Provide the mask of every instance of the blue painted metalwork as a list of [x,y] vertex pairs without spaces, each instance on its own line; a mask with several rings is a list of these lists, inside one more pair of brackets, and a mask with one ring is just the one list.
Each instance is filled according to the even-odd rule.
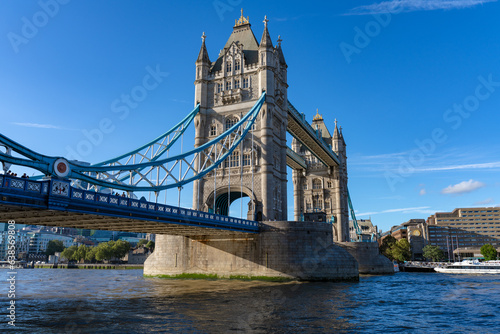
[[[265,100],[265,91],[249,112],[237,123],[216,138],[188,152],[168,158],[159,159],[162,154],[168,150],[172,143],[167,144],[147,161],[138,163],[130,163],[130,157],[158,142],[153,141],[133,151],[119,157],[95,165],[87,166],[74,161],[68,161],[64,158],[44,156],[33,151],[0,134],[0,143],[31,160],[14,157],[6,153],[0,153],[0,161],[34,168],[48,175],[80,180],[96,186],[127,191],[158,191],[174,188],[178,188],[202,177],[216,168],[226,159],[243,140],[253,125]],[[191,122],[198,107],[179,124],[183,124]],[[154,169],[158,175],[156,184],[146,177],[152,174]],[[126,165],[116,161],[127,157]],[[179,177],[174,176],[173,170],[180,169]],[[185,127],[174,136],[175,140],[181,135]],[[166,133],[158,138],[166,138]],[[138,180],[134,180],[134,176],[139,176]],[[130,184],[124,183],[128,179]],[[159,173],[163,174],[160,180]],[[185,165],[187,169],[181,169]],[[172,166],[167,167],[170,162]]]
[[78,189],[70,186],[70,180],[53,179],[42,181],[36,181],[4,175],[0,175],[0,195],[2,199],[1,203],[5,205],[11,205],[88,214],[94,214],[132,219],[151,221],[180,225],[213,228],[249,233],[258,233],[259,229],[258,222],[215,214],[165,205],[113,195]]
[[[357,235],[361,235],[362,233],[356,218],[355,213],[350,196],[349,192],[347,189],[348,199],[348,203],[350,211],[352,221]],[[356,240],[351,240],[354,241],[358,241]]]

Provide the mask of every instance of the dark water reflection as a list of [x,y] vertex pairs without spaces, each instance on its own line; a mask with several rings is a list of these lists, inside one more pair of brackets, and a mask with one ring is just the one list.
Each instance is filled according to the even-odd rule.
[[[363,276],[358,283],[279,283],[238,281],[168,280],[143,278],[141,270],[61,270],[36,269],[17,271],[16,332],[35,333],[244,333],[354,333],[396,332],[407,333],[500,333],[500,275],[472,276],[437,274],[401,273],[391,276]],[[4,311],[8,304],[6,278],[6,271],[1,270],[2,292],[0,302]],[[0,333],[11,329],[3,315]]]

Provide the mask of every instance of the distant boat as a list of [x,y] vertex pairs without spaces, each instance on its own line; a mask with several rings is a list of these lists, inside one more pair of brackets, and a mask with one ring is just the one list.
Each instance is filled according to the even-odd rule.
[[393,261],[394,272],[398,272],[400,271],[399,269],[399,265],[397,261]]
[[436,271],[442,273],[449,273],[472,274],[500,274],[500,261],[492,261],[480,262],[476,260],[472,261],[468,260],[465,260],[461,262],[456,262],[450,265],[443,267],[437,267],[433,269]]

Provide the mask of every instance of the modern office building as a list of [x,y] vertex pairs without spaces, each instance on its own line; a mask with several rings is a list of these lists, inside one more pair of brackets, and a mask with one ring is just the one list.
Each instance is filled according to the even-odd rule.
[[[16,230],[15,237],[15,253],[14,255],[16,259],[20,259],[28,252],[30,239],[31,235],[22,231]],[[0,260],[8,260],[9,240],[9,233],[7,229],[0,231]]]
[[450,212],[442,212],[434,214],[427,219],[427,228],[424,235],[431,245],[439,246],[446,254],[450,259],[454,258],[450,255],[455,253],[455,257],[466,258],[477,257],[480,252],[480,248],[485,244],[490,244],[499,250],[500,246],[500,207],[482,207],[480,208],[458,208]]

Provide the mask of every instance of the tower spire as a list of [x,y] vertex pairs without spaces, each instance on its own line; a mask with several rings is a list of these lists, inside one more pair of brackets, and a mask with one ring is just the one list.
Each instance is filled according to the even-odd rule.
[[268,30],[268,25],[269,19],[268,21],[267,16],[266,14],[264,21],[264,31],[261,39],[260,46],[265,47],[272,47],[272,43]]
[[202,44],[197,60],[197,62],[208,62],[210,65],[210,61],[206,47],[205,42],[206,36],[204,31],[201,37],[202,39]]
[[335,127],[333,137],[335,139],[339,139],[340,137],[339,132],[337,119],[335,119]]

